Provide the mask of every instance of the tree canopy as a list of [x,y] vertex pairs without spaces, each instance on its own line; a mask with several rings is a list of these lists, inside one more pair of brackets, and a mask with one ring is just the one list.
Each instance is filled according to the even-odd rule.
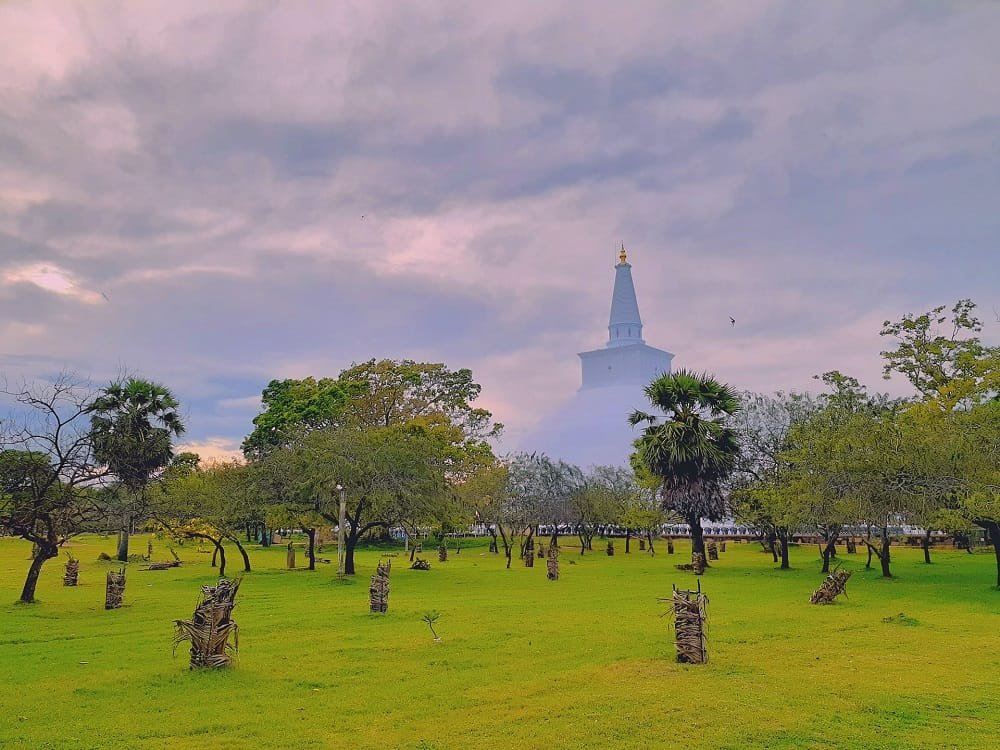
[[739,451],[738,435],[725,421],[740,410],[739,398],[732,388],[707,375],[681,370],[658,378],[644,390],[650,402],[663,416],[635,411],[628,420],[633,426],[642,423],[647,425],[643,435],[635,441],[633,464],[640,464],[661,482],[659,492],[665,507],[682,515],[692,528],[693,554],[704,554],[704,546],[701,531],[701,518],[720,519],[726,511],[726,499],[722,483],[733,471]]

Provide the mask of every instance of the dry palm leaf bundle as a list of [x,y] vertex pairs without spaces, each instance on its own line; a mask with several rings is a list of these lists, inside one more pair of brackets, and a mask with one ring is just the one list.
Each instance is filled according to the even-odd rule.
[[671,599],[660,599],[660,601],[670,601],[673,607],[667,614],[673,612],[677,660],[680,663],[703,664],[708,662],[707,643],[707,611],[708,597],[701,591],[700,582],[697,590],[680,590],[674,585]]
[[79,569],[80,565],[79,560],[73,557],[71,553],[67,552],[68,561],[65,566],[64,582],[64,586],[75,587],[78,583]]
[[846,539],[846,549],[848,554],[856,554],[857,550],[856,546],[856,542],[851,538]]
[[696,575],[701,575],[704,573],[706,566],[706,561],[704,553],[692,553],[691,569],[695,572]]
[[713,541],[707,545],[708,559],[711,560],[718,560],[719,551],[717,543]]
[[606,553],[609,556],[614,556],[615,550],[613,541],[609,540],[607,544]]
[[108,571],[106,582],[106,596],[105,609],[108,610],[122,607],[123,598],[126,582],[125,569],[123,568],[119,571]]
[[726,553],[726,544],[728,544],[724,541],[721,541],[719,545],[719,551],[724,553],[725,551]]
[[388,606],[389,588],[391,565],[391,560],[384,563],[378,563],[375,576],[372,577],[369,591],[370,595],[370,611],[373,612],[383,613],[387,612]]
[[639,541],[639,550],[642,551],[646,551],[646,543],[645,539],[640,538]]
[[558,546],[553,544],[548,549],[546,564],[546,571],[547,579],[553,581],[558,580],[559,576],[559,550]]
[[288,570],[295,569],[296,565],[296,556],[295,549],[290,541],[287,546],[286,559],[286,566]]
[[675,551],[673,539],[667,539],[667,550],[668,554],[673,555]]
[[446,544],[442,542],[439,547],[438,552],[439,562],[446,562],[448,558],[448,550]]
[[544,559],[546,555],[546,549],[544,544],[540,543],[537,549],[537,559]]
[[[238,626],[230,617],[235,604],[235,599],[241,580],[220,579],[217,586],[202,586],[202,600],[195,609],[192,620],[175,620],[176,629],[173,641],[174,649],[183,641],[191,642],[190,655],[190,669],[203,667],[220,668],[227,666],[232,662],[232,655],[238,651]],[[233,635],[233,644],[229,643],[229,636]]]
[[814,604],[832,604],[836,597],[842,593],[846,595],[846,588],[847,582],[852,573],[841,569],[836,569],[829,574],[823,584],[811,595],[810,602]]
[[414,570],[430,570],[431,568],[430,563],[426,560],[422,558],[417,558],[410,567]]

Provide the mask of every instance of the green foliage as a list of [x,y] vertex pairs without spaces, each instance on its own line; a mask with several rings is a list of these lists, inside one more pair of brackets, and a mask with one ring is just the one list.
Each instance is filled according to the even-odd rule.
[[663,413],[663,417],[636,411],[629,420],[632,425],[646,423],[645,433],[635,442],[636,462],[643,464],[650,474],[658,478],[662,484],[660,491],[667,507],[688,518],[699,517],[718,519],[726,512],[721,483],[733,470],[739,451],[737,435],[724,421],[740,409],[738,395],[729,386],[707,376],[683,370],[655,379],[645,390],[651,404]]
[[442,415],[451,424],[460,428],[467,441],[480,442],[499,435],[503,425],[493,423],[490,411],[472,407],[471,403],[480,396],[481,386],[473,380],[471,370],[464,368],[454,371],[439,363],[419,363],[412,360],[372,360],[345,369],[337,379],[344,383],[360,384],[359,392],[351,400],[348,406],[349,417],[352,423],[362,428],[387,427],[404,424],[423,417]]
[[298,433],[352,426],[360,430],[404,425],[413,421],[444,420],[462,430],[461,441],[467,453],[490,454],[488,440],[499,435],[503,426],[493,423],[490,411],[470,406],[481,392],[481,386],[473,381],[471,371],[467,369],[451,370],[442,364],[372,359],[343,370],[336,379],[273,380],[262,393],[263,412],[254,419],[254,429],[242,445],[247,458],[255,459],[278,447],[290,445]]
[[258,515],[257,497],[252,491],[248,468],[233,461],[220,461],[205,467],[197,467],[183,471],[168,472],[153,499],[152,508],[154,516],[172,532],[181,536],[192,530],[203,532],[214,538],[232,537],[245,527],[246,523]]
[[896,339],[897,348],[880,352],[885,361],[883,375],[887,380],[894,371],[904,375],[924,399],[939,398],[953,404],[995,397],[1000,389],[1000,347],[985,346],[977,335],[982,329],[981,321],[974,315],[976,305],[971,299],[959,300],[947,314],[943,305],[918,315],[906,314],[898,322],[884,321],[881,335]]
[[273,449],[287,445],[298,432],[335,427],[342,423],[346,406],[350,398],[361,392],[361,384],[326,378],[318,379],[309,377],[302,379],[272,380],[264,390],[261,398],[264,410],[253,419],[254,429],[243,442],[242,449],[247,458],[260,458]]
[[731,509],[737,519],[754,527],[768,535],[787,537],[790,530],[811,520],[802,516],[802,506],[788,490],[790,467],[786,453],[792,446],[789,434],[793,427],[803,423],[820,407],[817,401],[808,395],[778,393],[773,396],[748,393],[742,399],[742,407],[730,421],[730,426],[737,432],[741,450],[730,487]]
[[157,383],[137,378],[129,378],[110,383],[86,409],[91,416],[91,435],[97,460],[107,465],[111,471],[130,492],[137,493],[145,487],[154,473],[168,465],[173,455],[172,438],[184,433],[185,427],[177,411],[179,404],[167,388]]
[[16,504],[22,503],[36,493],[44,493],[46,489],[58,480],[47,453],[39,451],[9,449],[0,451],[0,496]]

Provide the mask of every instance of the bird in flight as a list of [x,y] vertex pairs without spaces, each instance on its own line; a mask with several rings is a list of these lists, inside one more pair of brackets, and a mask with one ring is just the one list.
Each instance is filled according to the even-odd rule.
[[731,316],[730,315],[729,319],[731,323],[731,326],[735,326],[735,319]]
[[105,301],[110,303],[110,299],[108,295],[104,292],[101,292],[101,296],[105,299]]

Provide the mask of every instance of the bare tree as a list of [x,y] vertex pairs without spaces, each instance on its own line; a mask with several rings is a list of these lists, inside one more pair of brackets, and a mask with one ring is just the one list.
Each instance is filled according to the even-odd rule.
[[59,548],[68,538],[91,528],[103,515],[96,497],[96,489],[105,472],[94,461],[88,410],[93,398],[93,389],[87,384],[64,372],[50,384],[39,386],[28,384],[12,390],[4,386],[3,394],[13,399],[18,407],[0,430],[0,530],[32,542],[36,548],[19,600],[33,604],[39,575],[45,562],[57,556]]

